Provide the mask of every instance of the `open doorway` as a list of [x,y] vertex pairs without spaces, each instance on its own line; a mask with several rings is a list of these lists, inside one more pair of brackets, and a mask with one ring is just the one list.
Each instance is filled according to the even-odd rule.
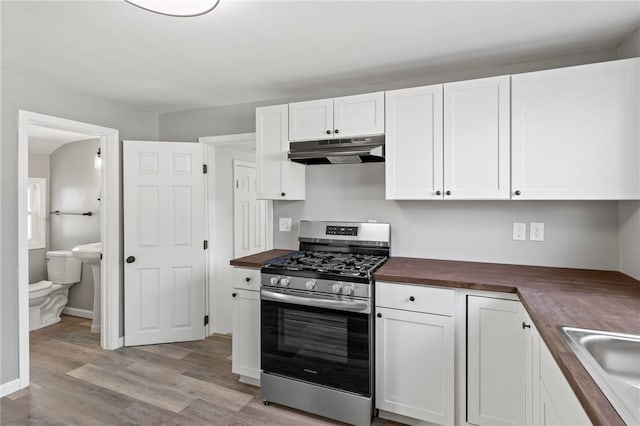
[[[207,232],[209,240],[209,249],[207,262],[209,314],[211,319],[208,333],[230,333],[232,325],[232,268],[229,264],[230,259],[235,258],[236,238],[234,219],[236,215],[243,215],[242,211],[234,208],[234,195],[236,184],[234,173],[234,165],[244,164],[249,166],[256,161],[255,154],[255,133],[247,133],[209,137],[202,137],[198,140],[205,146],[205,160],[208,165],[208,172],[206,182],[207,204]],[[253,220],[258,219],[262,224],[253,226],[264,229],[264,245],[255,249],[255,241],[247,244],[258,251],[269,250],[273,245],[272,201],[263,201],[265,209],[263,216],[253,216]],[[250,203],[245,204],[248,209],[259,207]],[[251,178],[244,180],[250,185]],[[251,216],[246,209],[247,216]],[[248,225],[245,229],[251,229]],[[245,235],[250,239],[249,234]]]
[[[100,346],[104,349],[114,349],[121,346],[121,269],[119,263],[121,256],[120,189],[120,154],[118,130],[26,111],[19,111],[18,192],[19,334],[19,355],[20,389],[29,385],[29,329],[39,325],[43,327],[56,322],[56,311],[65,308],[69,298],[69,287],[80,284],[80,276],[68,278],[66,286],[59,283],[47,283],[47,260],[65,254],[55,264],[73,262],[76,258],[68,255],[69,246],[82,239],[100,239],[102,259],[97,261],[100,272],[96,275],[93,268],[89,268],[91,278],[86,280],[92,287],[99,278],[99,304],[91,309],[75,310],[75,314],[97,311],[94,331],[100,330]],[[67,150],[72,144],[77,146],[71,156],[90,150],[89,161],[82,169],[97,170],[98,156],[102,165],[85,194],[81,196],[68,188],[56,195],[56,206],[52,202],[51,184],[41,175],[52,172],[42,165],[47,157],[59,149]],[[59,182],[79,178],[76,170],[63,170],[80,166],[61,154],[55,168],[60,170]],[[34,297],[33,303],[40,301],[51,304],[52,309],[30,310],[30,284],[39,284],[41,288],[37,289],[43,301]],[[69,235],[84,228],[83,236]],[[69,223],[74,219],[90,219],[80,223]],[[58,226],[55,232],[50,225],[55,221]],[[88,182],[77,182],[79,188]],[[30,150],[32,154],[30,169],[29,155]],[[72,203],[62,208],[65,202]],[[67,221],[57,223],[61,218]],[[47,192],[50,200],[47,204]],[[73,232],[64,232],[64,228]],[[30,245],[34,253],[30,253]]]
[[[92,333],[100,333],[100,267],[101,239],[100,228],[101,206],[101,156],[100,139],[88,134],[31,125],[28,130],[27,238],[29,247],[29,331],[34,331],[59,322],[62,313],[89,319]],[[92,244],[83,250],[86,244]]]

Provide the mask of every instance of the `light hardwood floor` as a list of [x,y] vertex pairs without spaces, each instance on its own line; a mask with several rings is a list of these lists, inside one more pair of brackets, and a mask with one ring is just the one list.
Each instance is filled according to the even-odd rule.
[[[129,424],[152,425],[332,425],[340,423],[277,405],[264,406],[259,398],[259,388],[239,383],[238,376],[231,372],[231,337],[222,335],[214,335],[203,341],[124,348],[113,351],[100,350],[98,335],[90,333],[90,320],[64,315],[60,323],[30,333],[31,375],[30,387],[1,399],[0,420],[2,425],[114,425]],[[375,418],[374,425],[391,425],[396,424]]]

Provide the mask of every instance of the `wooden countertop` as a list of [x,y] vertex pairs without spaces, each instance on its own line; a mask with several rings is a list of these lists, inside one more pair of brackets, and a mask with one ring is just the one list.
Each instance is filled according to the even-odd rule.
[[235,266],[253,268],[257,269],[262,267],[265,262],[275,258],[289,253],[294,250],[275,249],[274,249],[244,257],[231,260],[229,265]]
[[625,424],[567,344],[557,326],[562,325],[640,335],[640,282],[620,272],[466,262],[393,257],[374,274],[376,280],[513,293],[517,294],[546,344],[592,422],[596,425],[621,425]]
[[[596,425],[625,425],[623,421],[569,347],[556,326],[560,325],[640,335],[640,282],[620,272],[471,262],[435,260],[403,257],[393,257],[374,274],[376,281],[385,281],[513,293],[517,294],[546,344],[592,422]],[[259,268],[268,260],[287,254],[293,250],[274,249],[253,255],[232,260],[231,265],[240,267]]]

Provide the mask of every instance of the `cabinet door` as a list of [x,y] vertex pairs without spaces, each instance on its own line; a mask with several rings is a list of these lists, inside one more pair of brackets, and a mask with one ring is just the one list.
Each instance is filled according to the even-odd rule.
[[640,94],[638,84],[640,69],[640,58],[623,60],[521,74],[512,76],[512,183],[513,199],[639,199],[640,193],[638,155]]
[[232,350],[232,369],[233,373],[243,376],[259,380],[260,376],[260,315],[259,292],[240,289],[234,289],[235,295],[233,299]]
[[256,195],[258,199],[293,200],[301,200],[305,198],[305,169],[304,165],[289,161],[287,157],[289,146],[287,130],[288,120],[288,105],[277,105],[275,106],[256,108]]
[[390,91],[386,92],[386,148],[385,170],[386,174],[386,199],[442,199],[443,169],[443,85],[436,85],[423,87]]
[[559,426],[563,424],[553,403],[544,383],[540,382],[540,408],[539,423],[536,423],[542,426]]
[[454,321],[453,317],[442,316],[377,307],[376,340],[376,408],[405,416],[440,424],[453,424],[454,416]]
[[358,136],[362,136],[384,134],[385,129],[384,120],[384,92],[378,92],[367,94],[343,97],[334,99],[334,134],[336,138]]
[[517,301],[468,296],[468,314],[467,321],[468,357],[467,362],[468,390],[467,414],[469,423],[477,425],[525,425],[525,333],[522,325],[524,314],[521,304]]
[[294,103],[289,104],[289,140],[293,141],[326,139],[330,139],[334,137],[333,111],[333,99],[318,100]]
[[[545,416],[553,415],[554,425],[590,425],[592,424],[582,406],[544,342],[540,339],[539,348],[540,395],[541,411],[540,416],[542,424],[552,424],[550,423],[545,423]],[[555,408],[553,414],[546,414],[552,411],[544,405],[550,405]],[[548,398],[551,404],[545,404],[544,398]],[[557,417],[561,421],[555,421]]]
[[510,76],[496,77],[452,83],[444,85],[444,187],[445,199],[510,199]]

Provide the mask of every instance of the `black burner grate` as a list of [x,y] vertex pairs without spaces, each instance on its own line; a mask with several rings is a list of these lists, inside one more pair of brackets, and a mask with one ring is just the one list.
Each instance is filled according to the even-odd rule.
[[387,257],[374,255],[349,253],[342,253],[311,251],[300,251],[272,260],[266,265],[267,267],[280,268],[290,271],[307,271],[357,277],[369,277],[380,265],[386,261]]

